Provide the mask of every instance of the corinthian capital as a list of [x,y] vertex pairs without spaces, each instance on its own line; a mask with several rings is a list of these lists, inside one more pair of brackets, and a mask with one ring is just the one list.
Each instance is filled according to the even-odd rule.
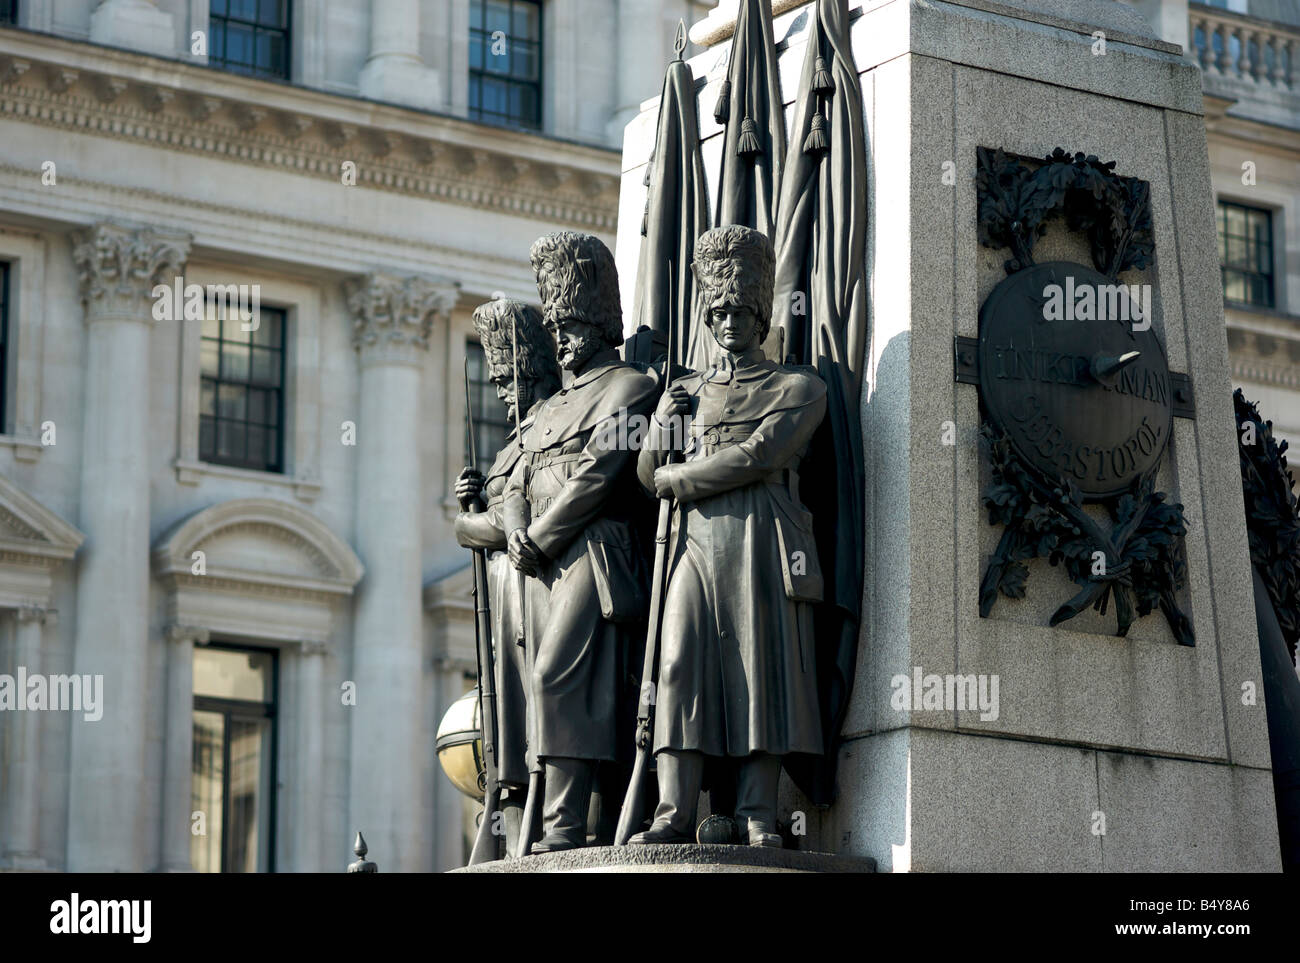
[[416,361],[426,348],[435,316],[448,314],[456,300],[456,289],[453,284],[416,276],[399,277],[376,272],[349,279],[346,287],[348,306],[354,317],[353,342],[366,360]]
[[137,227],[105,222],[75,233],[73,257],[78,271],[81,298],[86,308],[88,321],[103,317],[126,317],[146,321],[152,316],[150,304],[154,287],[161,283],[170,285],[182,274],[189,251],[191,238],[188,234],[151,227]]

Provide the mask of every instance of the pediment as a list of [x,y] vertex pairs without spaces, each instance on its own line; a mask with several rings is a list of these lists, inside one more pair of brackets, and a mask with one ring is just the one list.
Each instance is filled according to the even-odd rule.
[[[228,586],[236,585],[349,595],[365,570],[352,548],[315,516],[297,505],[272,499],[233,499],[205,508],[172,527],[155,544],[153,556],[154,574],[196,585]],[[201,552],[201,571],[196,572],[196,552]]]
[[423,605],[426,611],[456,611],[472,615],[474,610],[472,594],[474,587],[473,565],[469,564],[426,582],[423,588]]
[[85,537],[79,530],[20,488],[7,477],[0,475],[0,550],[13,562],[46,565],[73,559]]

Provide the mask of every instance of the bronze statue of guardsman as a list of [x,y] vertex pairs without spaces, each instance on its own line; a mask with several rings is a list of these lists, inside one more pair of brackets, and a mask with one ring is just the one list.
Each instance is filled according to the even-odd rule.
[[[771,324],[775,257],[767,236],[743,226],[727,226],[708,231],[697,240],[693,265],[697,286],[697,320],[709,325],[717,345],[713,367],[674,380],[660,402],[638,459],[639,478],[647,488],[678,503],[664,606],[654,728],[654,744],[660,800],[649,829],[630,838],[636,844],[694,841],[696,807],[707,757],[728,757],[736,765],[736,818],[742,836],[753,846],[780,847],[776,813],[778,779],[784,754],[822,752],[811,604],[822,598],[822,579],[812,532],[812,516],[799,497],[797,467],[826,411],[826,386],[813,369],[769,362],[760,348]],[[688,416],[681,461],[669,461],[669,426]]]
[[636,479],[636,451],[621,441],[631,436],[615,428],[621,419],[646,417],[654,408],[658,381],[638,366],[621,361],[622,321],[615,263],[607,247],[593,235],[564,231],[539,238],[530,251],[547,329],[556,340],[563,387],[533,411],[533,424],[524,435],[524,454],[507,483],[506,524],[511,561],[520,571],[537,578],[549,594],[547,618],[536,643],[531,693],[535,714],[535,752],[544,765],[543,838],[531,848],[534,853],[558,851],[585,845],[591,789],[598,765],[626,756],[631,734],[620,722],[636,695],[627,692],[646,615],[647,575],[636,532],[638,519],[649,505]]
[[[526,657],[523,646],[516,643],[522,616],[521,582],[509,560],[503,517],[506,483],[522,455],[517,429],[513,428],[486,474],[466,467],[456,481],[455,494],[463,509],[455,521],[455,535],[460,545],[489,551],[488,576],[498,722],[497,754],[507,849],[512,852],[517,839],[530,767],[537,764],[528,752]],[[521,415],[559,389],[560,379],[553,342],[537,309],[517,300],[499,299],[478,306],[472,317],[486,358],[489,379],[506,410],[509,424],[516,425],[516,406]],[[535,593],[528,619],[535,625],[545,622]],[[476,498],[483,506],[481,513],[466,510]],[[527,431],[531,418],[524,417],[519,430]],[[517,360],[513,344],[517,340]]]

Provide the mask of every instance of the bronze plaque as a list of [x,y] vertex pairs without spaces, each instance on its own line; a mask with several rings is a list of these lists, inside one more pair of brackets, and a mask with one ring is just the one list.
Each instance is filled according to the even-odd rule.
[[1149,296],[1144,306],[1140,288],[1121,285],[1088,266],[1066,262],[1047,262],[1021,270],[1003,280],[986,299],[980,314],[979,375],[982,400],[992,420],[1007,432],[1018,455],[1050,478],[1062,475],[1072,481],[1085,499],[1109,498],[1127,491],[1134,480],[1155,468],[1170,438],[1173,410],[1170,375],[1164,350],[1150,323]]

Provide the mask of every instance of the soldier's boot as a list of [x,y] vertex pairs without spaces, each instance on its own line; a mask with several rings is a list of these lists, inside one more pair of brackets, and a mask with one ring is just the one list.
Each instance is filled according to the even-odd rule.
[[749,845],[770,848],[782,848],[782,840],[776,828],[776,804],[781,761],[779,756],[766,753],[756,753],[742,760],[739,770],[737,785],[737,822],[742,834],[747,833]]
[[655,755],[660,799],[651,827],[647,830],[632,836],[628,842],[635,844],[690,843],[695,841],[694,827],[695,815],[703,775],[704,757],[700,752],[664,750]]
[[543,816],[544,837],[530,849],[533,854],[559,851],[582,847],[585,843],[588,811],[595,764],[593,760],[562,757],[546,757],[545,762],[545,790]]

